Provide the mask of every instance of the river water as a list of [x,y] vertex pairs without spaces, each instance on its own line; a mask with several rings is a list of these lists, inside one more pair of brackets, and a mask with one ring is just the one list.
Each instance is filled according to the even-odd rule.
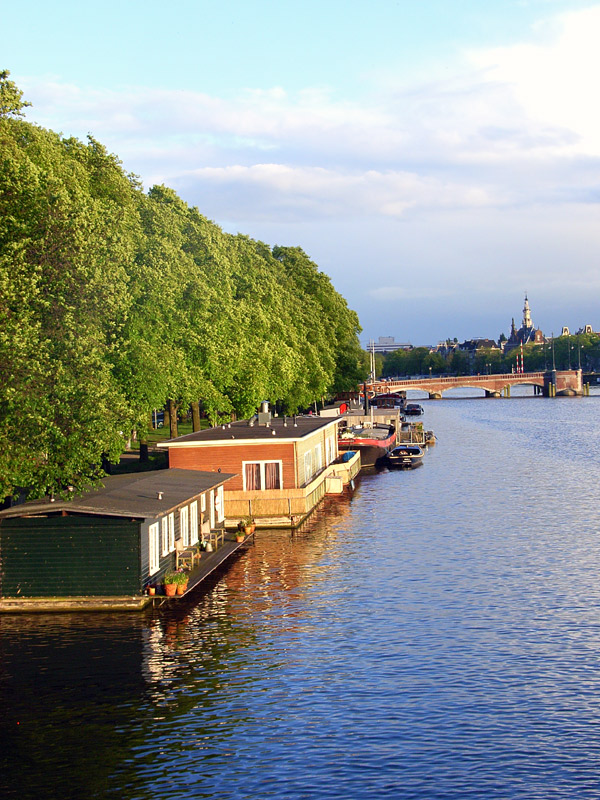
[[213,580],[207,591],[172,613],[3,617],[0,621],[0,699],[3,716],[0,783],[3,798],[246,798],[272,800],[315,798],[417,798],[421,800],[484,798],[600,798],[600,532],[598,490],[600,475],[600,398],[514,398],[510,400],[459,399],[425,402],[425,424],[439,436],[420,469],[361,476],[352,497],[327,502],[300,531],[257,532],[254,543]]

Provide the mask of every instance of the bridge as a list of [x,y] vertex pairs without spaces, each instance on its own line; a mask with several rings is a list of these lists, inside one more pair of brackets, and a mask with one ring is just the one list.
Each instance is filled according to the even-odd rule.
[[510,397],[511,387],[521,385],[534,385],[534,393],[548,397],[563,396],[580,396],[587,393],[588,385],[583,384],[581,369],[560,371],[554,370],[518,373],[477,375],[454,377],[450,376],[424,377],[400,380],[374,381],[366,383],[368,391],[377,394],[383,394],[411,389],[426,391],[430,399],[441,399],[444,392],[454,388],[476,388],[483,389],[486,397]]

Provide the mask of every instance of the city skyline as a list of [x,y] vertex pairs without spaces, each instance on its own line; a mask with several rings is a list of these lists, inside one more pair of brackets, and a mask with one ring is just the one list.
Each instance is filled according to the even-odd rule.
[[[497,334],[481,334],[464,337],[459,341],[467,341],[490,340],[499,341],[500,337],[504,335],[506,339],[510,338],[512,322],[517,328],[524,325],[528,316],[531,329],[541,331],[546,339],[559,336],[567,329],[570,336],[580,333],[590,333],[589,328],[595,333],[594,325],[586,321],[577,324],[573,327],[566,324],[555,326],[550,330],[546,330],[540,325],[536,324],[531,315],[527,293],[525,293],[525,303],[528,313],[525,312],[525,306],[522,310],[521,317],[513,315],[507,329],[503,329]],[[375,351],[383,352],[383,347],[387,339],[387,344],[396,346],[402,344],[402,345],[433,347],[449,340],[460,339],[456,335],[451,333],[435,342],[414,342],[409,336],[402,340],[397,339],[389,334],[380,334],[363,341],[364,349],[371,349],[371,344],[375,343]]]
[[163,182],[228,232],[245,234],[272,245],[301,246],[360,315],[363,341],[382,335],[434,342],[451,335],[463,339],[507,330],[506,309],[513,309],[526,288],[535,302],[535,320],[546,331],[561,325],[599,327],[595,298],[599,291],[597,206],[600,175],[600,121],[591,102],[599,69],[600,3],[581,0],[465,0],[459,4],[436,0],[380,0],[367,8],[354,0],[243,3],[176,0],[167,9],[155,0],[105,3],[102,11],[67,0],[57,9],[39,0],[24,0],[5,9],[0,40],[3,64],[31,104],[26,119],[83,140],[90,133],[142,180],[145,189]]

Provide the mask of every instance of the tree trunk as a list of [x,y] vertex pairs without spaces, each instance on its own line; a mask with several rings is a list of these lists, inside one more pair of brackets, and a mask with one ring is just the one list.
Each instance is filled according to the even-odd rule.
[[199,402],[195,401],[191,403],[192,412],[192,416],[193,432],[199,431],[201,427],[200,418]]
[[170,438],[173,439],[178,437],[177,410],[177,406],[175,402],[169,399],[167,402],[168,413],[169,415]]

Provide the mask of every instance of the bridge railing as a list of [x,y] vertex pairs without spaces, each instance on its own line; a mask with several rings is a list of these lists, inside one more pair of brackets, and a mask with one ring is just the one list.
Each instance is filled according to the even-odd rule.
[[459,376],[429,377],[407,379],[380,381],[375,381],[368,385],[376,385],[384,387],[405,384],[434,384],[455,383],[458,381],[466,381],[470,383],[480,383],[492,381],[504,380],[513,381],[526,378],[537,379],[544,378],[546,371],[536,371],[538,372],[491,374],[464,376]]

